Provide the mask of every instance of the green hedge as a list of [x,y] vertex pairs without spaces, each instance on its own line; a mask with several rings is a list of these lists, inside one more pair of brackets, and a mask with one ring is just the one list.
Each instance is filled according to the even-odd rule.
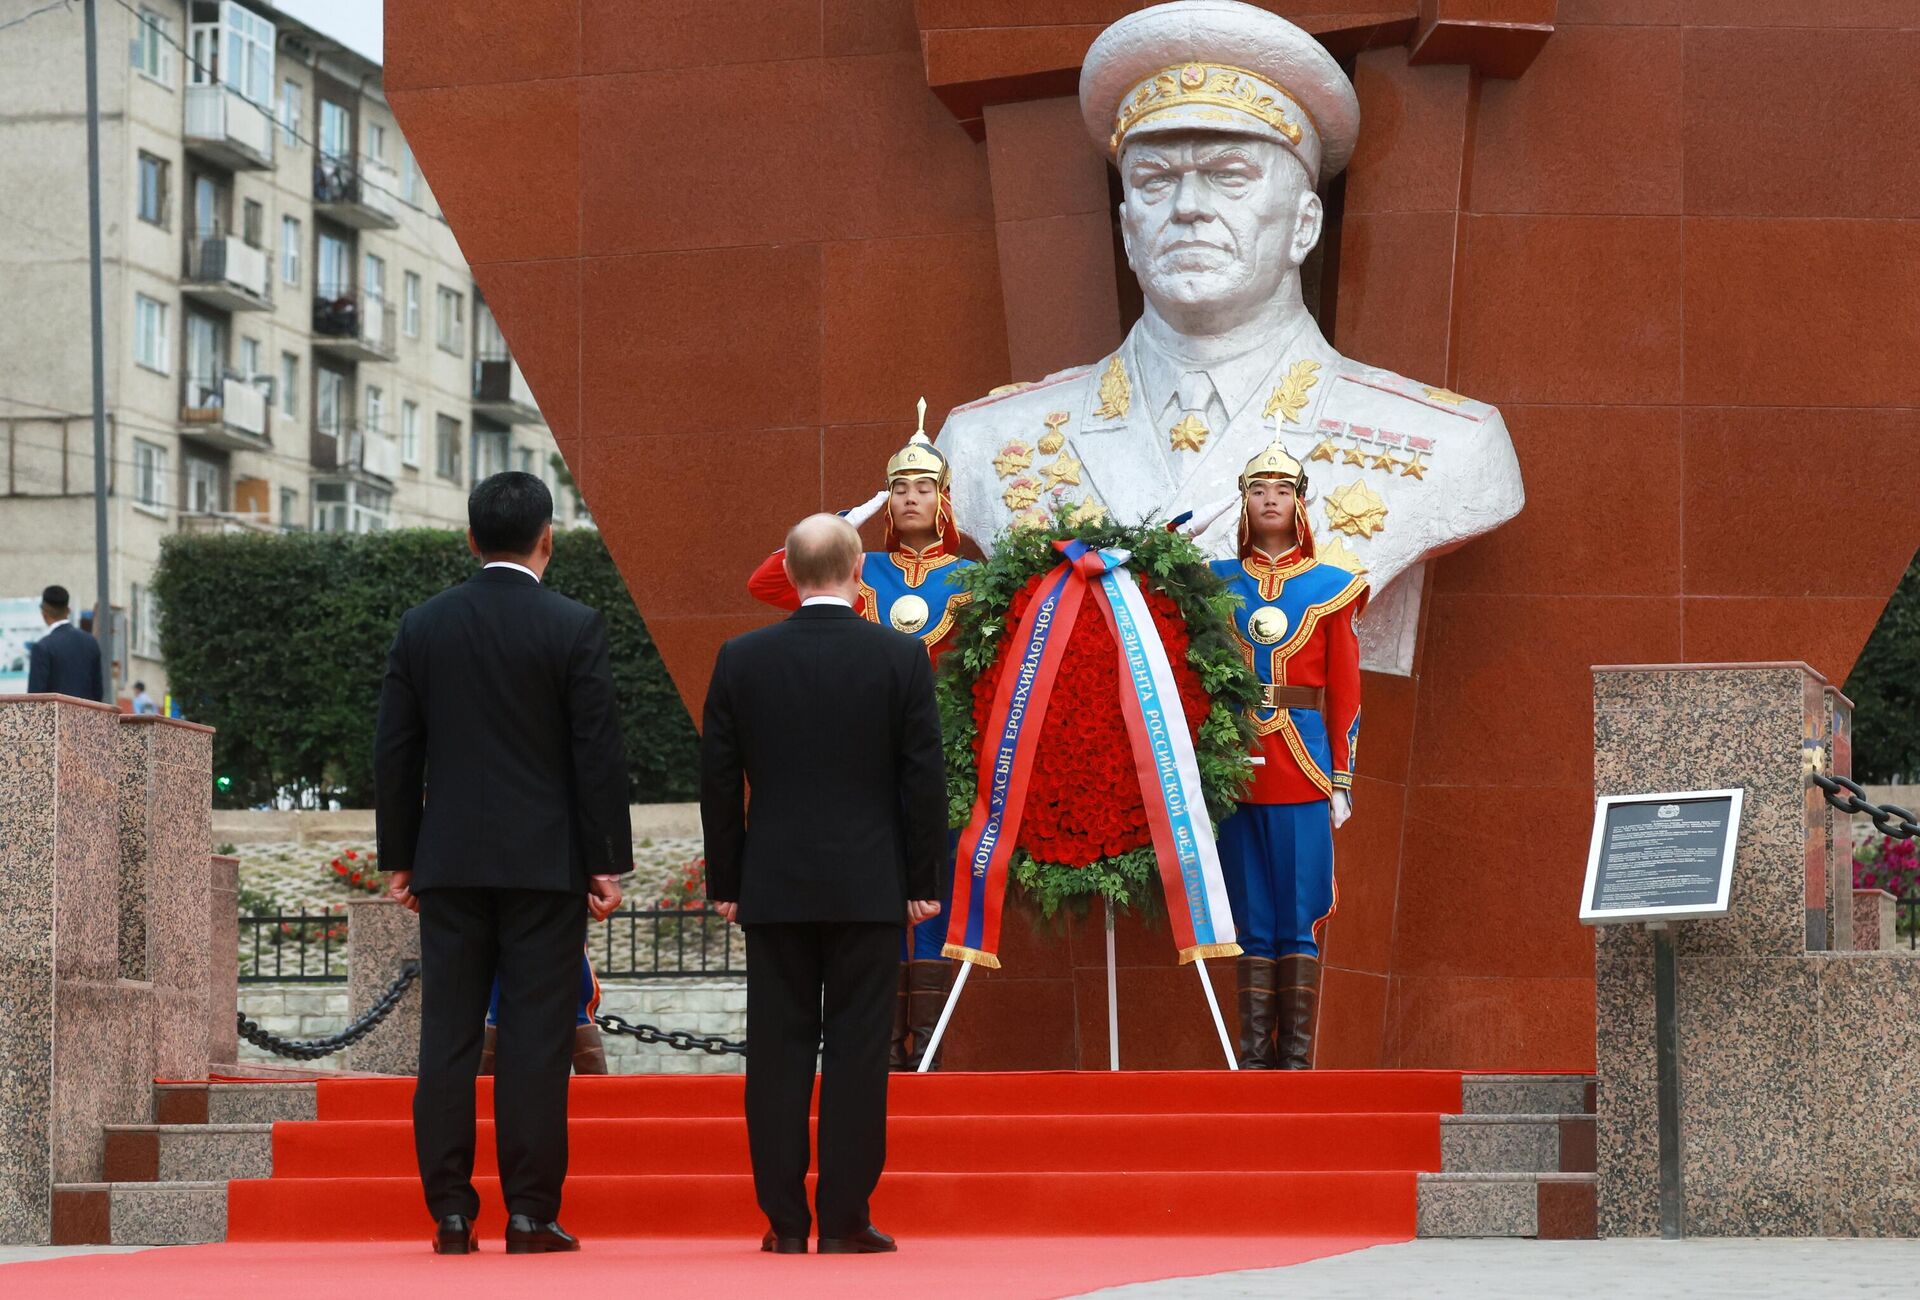
[[1899,778],[1910,782],[1920,775],[1920,556],[1916,556],[1881,616],[1843,690],[1855,702],[1853,771],[1856,781],[1882,784]]
[[[214,796],[221,807],[248,807],[271,800],[279,790],[310,792],[355,807],[372,807],[372,743],[380,682],[398,619],[406,609],[469,577],[477,567],[459,531],[422,529],[360,535],[177,536],[166,539],[153,587],[162,606],[161,645],[173,694],[187,718],[216,726],[214,770],[232,783]],[[697,738],[691,721],[600,535],[591,529],[559,531],[546,581],[552,588],[599,610],[607,620],[634,801],[682,801],[696,795]]]

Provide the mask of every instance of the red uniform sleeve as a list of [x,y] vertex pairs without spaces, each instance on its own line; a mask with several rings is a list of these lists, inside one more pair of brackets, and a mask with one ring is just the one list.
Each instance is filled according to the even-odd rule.
[[800,606],[799,596],[786,575],[783,564],[784,547],[774,552],[754,570],[747,582],[748,593],[762,602],[784,610],[795,610]]
[[1333,786],[1337,790],[1351,791],[1356,754],[1361,708],[1359,649],[1353,620],[1366,605],[1365,592],[1321,623],[1326,635],[1327,655],[1325,697],[1325,716],[1331,749]]

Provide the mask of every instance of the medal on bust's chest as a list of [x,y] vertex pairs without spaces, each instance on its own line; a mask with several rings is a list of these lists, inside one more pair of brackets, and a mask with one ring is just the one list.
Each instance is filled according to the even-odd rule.
[[1278,607],[1267,605],[1256,609],[1249,615],[1247,625],[1250,637],[1261,644],[1270,645],[1278,643],[1286,634],[1288,623],[1287,615]]
[[926,627],[929,615],[929,607],[925,599],[917,595],[908,594],[895,599],[890,608],[888,614],[889,623],[895,630],[910,634],[916,634]]

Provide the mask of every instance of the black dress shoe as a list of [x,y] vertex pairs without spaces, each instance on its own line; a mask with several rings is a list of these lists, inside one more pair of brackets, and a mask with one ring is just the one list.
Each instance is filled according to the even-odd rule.
[[473,1221],[464,1216],[455,1214],[442,1217],[438,1222],[436,1233],[432,1245],[435,1253],[445,1255],[466,1255],[476,1250],[477,1246]]
[[808,1240],[805,1234],[791,1236],[779,1234],[770,1228],[762,1239],[761,1248],[763,1252],[782,1254],[805,1254],[808,1250]]
[[506,1232],[506,1253],[514,1254],[573,1252],[580,1249],[580,1242],[555,1222],[537,1223],[528,1216],[516,1214],[509,1217]]
[[894,1239],[870,1225],[850,1236],[837,1238],[821,1237],[818,1242],[817,1254],[848,1254],[893,1252],[898,1249]]

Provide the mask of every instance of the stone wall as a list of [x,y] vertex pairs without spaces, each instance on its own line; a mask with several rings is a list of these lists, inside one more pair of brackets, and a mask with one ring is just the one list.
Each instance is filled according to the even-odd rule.
[[[673,981],[611,983],[603,985],[600,1011],[634,1023],[648,1023],[664,1029],[686,1029],[738,1041],[745,1037],[746,995],[744,981]],[[289,1038],[321,1038],[341,1031],[349,1021],[346,985],[275,985],[242,985],[239,1009],[266,1028]],[[612,1034],[604,1036],[612,1073],[735,1073],[745,1068],[742,1056],[679,1051]],[[287,1062],[263,1050],[242,1042],[240,1059],[249,1062]],[[314,1069],[338,1069],[345,1065],[343,1053],[305,1064]]]

